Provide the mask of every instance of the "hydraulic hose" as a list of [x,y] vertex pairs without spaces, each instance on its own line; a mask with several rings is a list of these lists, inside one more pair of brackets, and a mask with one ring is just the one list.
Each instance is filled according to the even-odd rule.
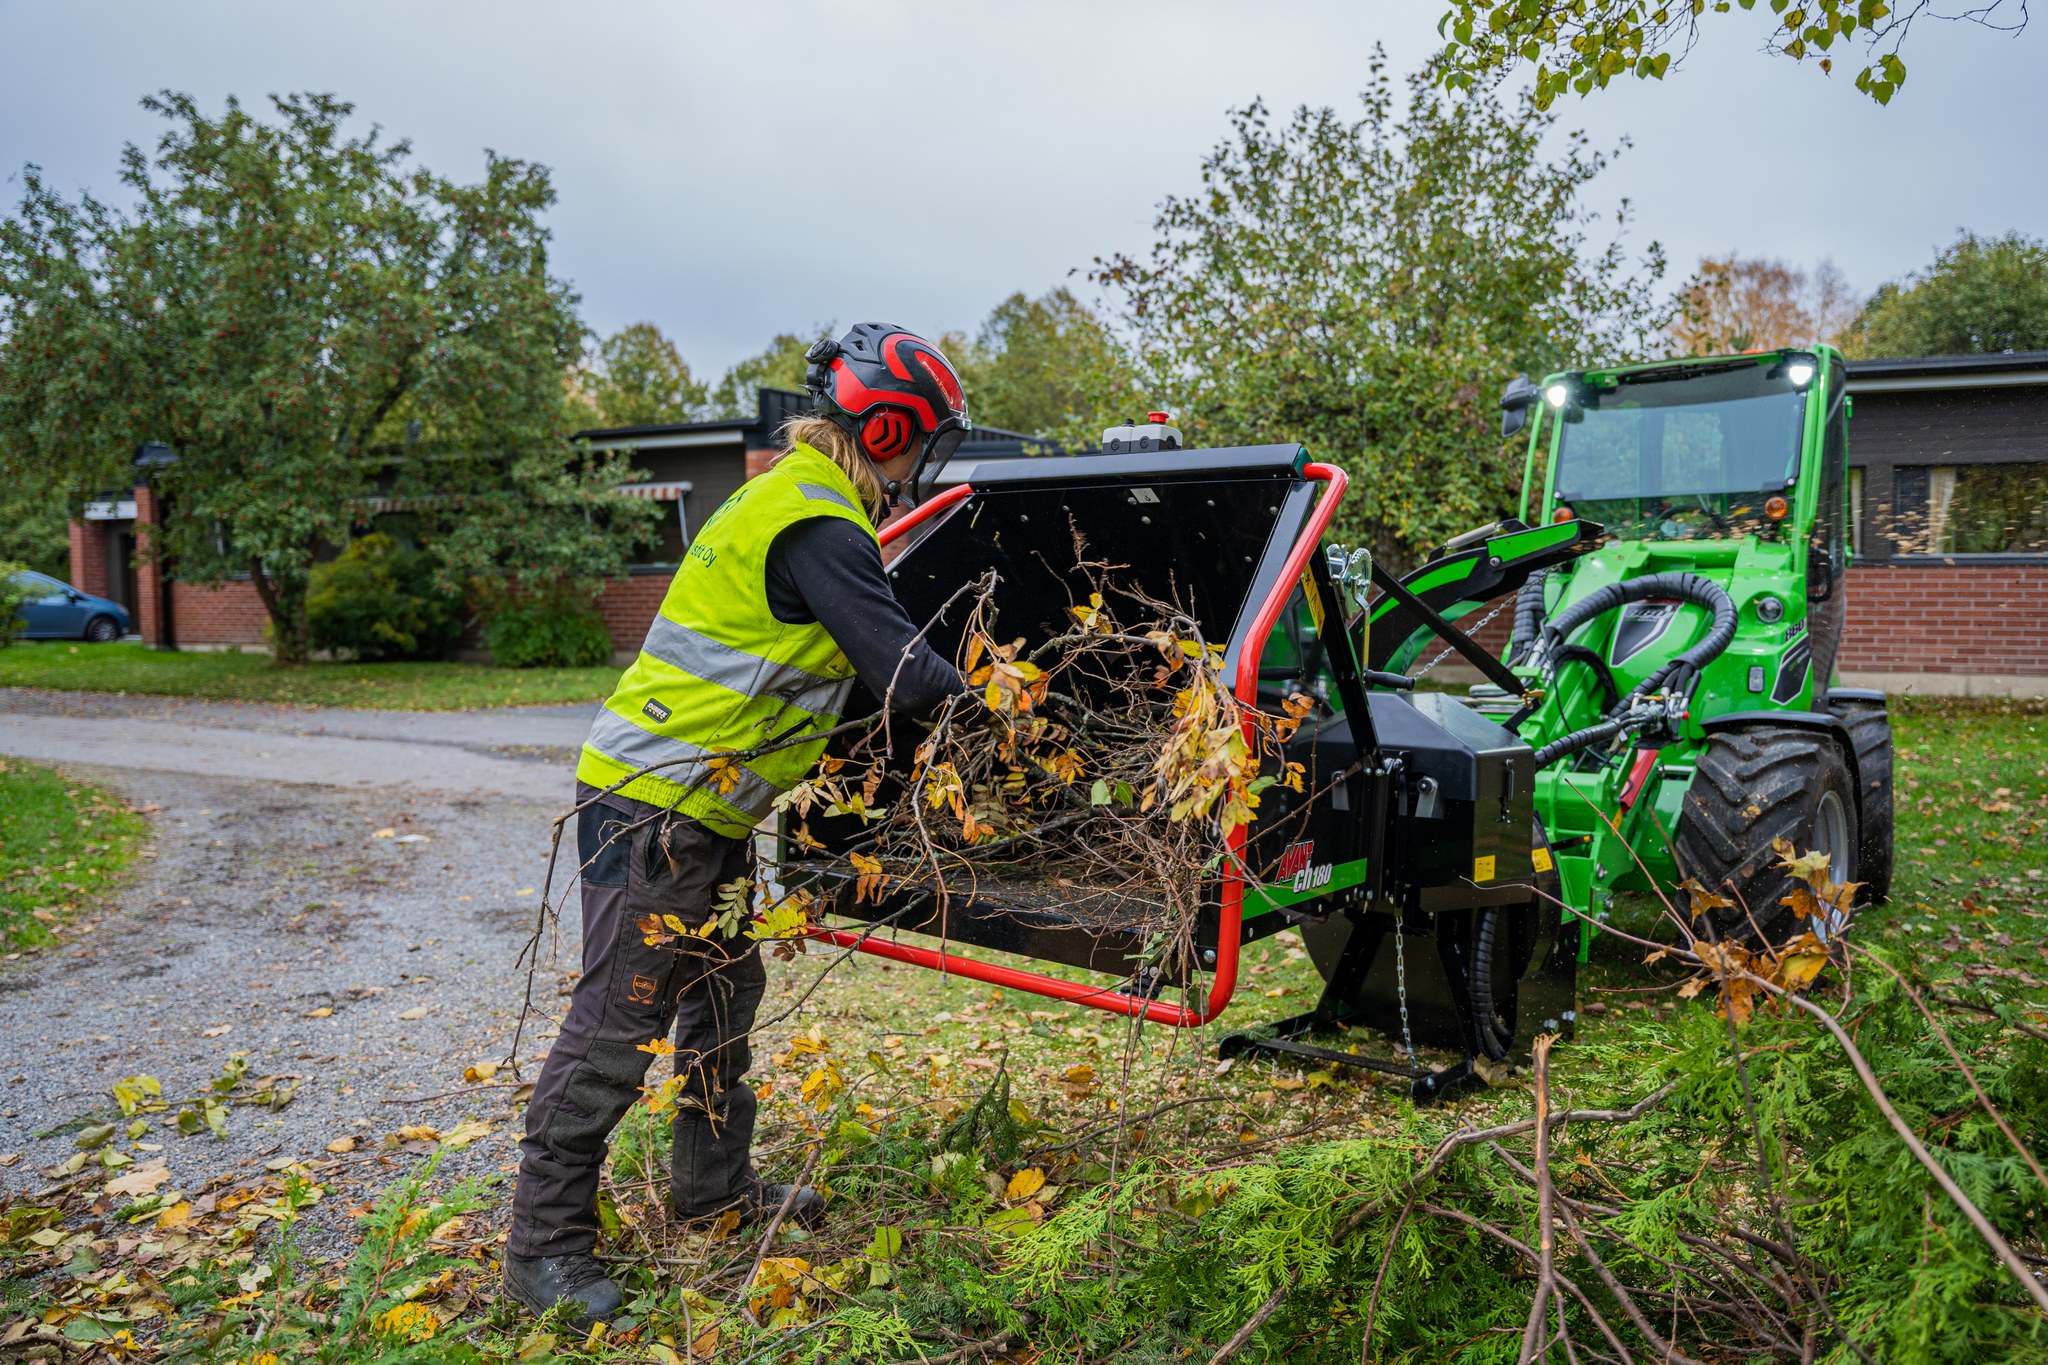
[[1627,603],[1653,598],[1674,598],[1702,607],[1712,614],[1708,633],[1636,686],[1611,709],[1610,713],[1673,682],[1686,686],[1709,663],[1726,649],[1735,636],[1737,613],[1731,596],[1716,583],[1691,572],[1673,571],[1624,580],[1599,589],[1569,606],[1541,627],[1552,656],[1571,633],[1592,619]]
[[1537,750],[1533,760],[1535,768],[1540,770],[1560,758],[1577,751],[1604,742],[1621,733],[1627,728],[1626,718],[1610,718],[1566,735]]
[[1546,568],[1535,571],[1517,592],[1513,612],[1510,648],[1508,662],[1510,666],[1518,666],[1524,662],[1540,637],[1543,625],[1544,589],[1550,571]]
[[1507,1057],[1512,1039],[1502,1027],[1497,1010],[1494,976],[1503,916],[1498,908],[1490,907],[1480,911],[1475,935],[1471,987],[1473,1013],[1477,1021],[1477,1037],[1482,1049],[1491,1060],[1500,1061]]

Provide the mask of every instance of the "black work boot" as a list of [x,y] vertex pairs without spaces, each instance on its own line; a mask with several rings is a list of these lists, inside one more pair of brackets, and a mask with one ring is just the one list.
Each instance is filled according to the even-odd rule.
[[562,1304],[570,1306],[570,1325],[581,1333],[598,1321],[609,1322],[622,1306],[622,1293],[609,1278],[602,1264],[587,1251],[550,1257],[524,1257],[508,1251],[504,1257],[504,1289],[506,1294],[538,1316]]
[[[756,1178],[749,1189],[735,1204],[741,1215],[740,1227],[769,1220],[789,1197],[792,1185],[761,1182]],[[806,1185],[797,1189],[784,1223],[796,1223],[806,1227],[814,1227],[822,1218],[826,1204],[821,1192],[813,1186]]]
[[[751,1144],[755,1121],[756,1097],[749,1088],[742,1084],[730,1090],[722,1117],[716,1120],[701,1112],[679,1112],[672,1127],[670,1210],[677,1219],[691,1221],[716,1217],[728,1210],[737,1210],[742,1226],[771,1219],[791,1190],[789,1185],[763,1183],[751,1164]],[[798,1189],[787,1219],[809,1226],[823,1214],[824,1200],[815,1188]]]

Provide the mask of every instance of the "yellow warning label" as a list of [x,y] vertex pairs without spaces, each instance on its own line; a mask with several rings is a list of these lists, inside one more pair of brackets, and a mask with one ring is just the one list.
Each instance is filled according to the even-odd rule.
[[1496,875],[1496,864],[1497,860],[1494,854],[1475,858],[1474,864],[1473,881],[1478,882],[1492,881]]
[[1320,632],[1324,626],[1324,611],[1322,599],[1316,588],[1312,569],[1305,569],[1300,579],[1300,587],[1305,597],[1316,630]]
[[1531,850],[1531,858],[1533,867],[1536,872],[1543,873],[1553,870],[1554,864],[1550,851],[1546,848],[1538,847]]

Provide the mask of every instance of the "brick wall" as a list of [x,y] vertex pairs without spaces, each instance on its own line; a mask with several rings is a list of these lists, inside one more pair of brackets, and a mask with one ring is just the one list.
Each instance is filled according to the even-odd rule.
[[1848,617],[1839,667],[1846,672],[1900,672],[2048,676],[2048,564],[2000,565],[1892,565],[1858,565],[1847,574]]
[[166,634],[166,624],[162,618],[162,571],[160,565],[148,551],[152,529],[159,522],[159,504],[154,490],[146,485],[138,485],[135,490],[136,516],[134,526],[136,538],[136,602],[134,606],[134,627],[147,644],[159,647],[172,643]]
[[610,580],[600,595],[598,605],[612,639],[615,656],[631,656],[638,653],[672,579],[672,574],[665,572],[631,574]]
[[103,523],[73,521],[69,523],[70,565],[70,583],[81,591],[93,596],[109,596],[109,579],[106,552],[107,539]]
[[178,646],[263,645],[269,617],[252,582],[238,579],[211,588],[174,581],[171,586],[174,635]]
[[[1838,669],[1874,685],[1909,686],[1902,674],[1941,674],[2048,680],[2048,564],[1992,565],[1864,565],[1853,568],[1846,579],[1848,613]],[[1512,616],[1511,605],[1476,634],[1497,656],[1505,647]],[[1480,676],[1454,654],[1432,674],[1443,679],[1475,680]],[[1423,659],[1433,658],[1444,646],[1434,641],[1425,648]],[[1468,631],[1493,604],[1466,618]]]

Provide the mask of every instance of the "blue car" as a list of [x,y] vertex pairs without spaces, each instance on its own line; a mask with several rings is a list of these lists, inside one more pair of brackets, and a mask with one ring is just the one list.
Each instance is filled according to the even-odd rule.
[[12,581],[29,589],[18,610],[24,625],[19,638],[36,639],[78,639],[95,643],[113,642],[130,632],[130,611],[110,599],[89,595],[49,576],[31,570],[17,573]]

